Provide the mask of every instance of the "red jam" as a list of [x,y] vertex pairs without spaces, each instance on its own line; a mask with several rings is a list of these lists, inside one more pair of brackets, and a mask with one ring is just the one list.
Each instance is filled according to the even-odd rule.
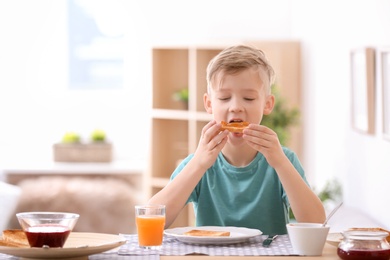
[[52,248],[57,247],[63,247],[64,244],[70,233],[70,231],[68,227],[56,225],[43,225],[39,226],[29,227],[25,232],[28,240],[31,247],[39,247],[48,246]]
[[338,256],[342,259],[347,260],[386,260],[390,259],[390,249],[380,250],[351,250],[345,251],[342,249],[338,248],[337,251]]

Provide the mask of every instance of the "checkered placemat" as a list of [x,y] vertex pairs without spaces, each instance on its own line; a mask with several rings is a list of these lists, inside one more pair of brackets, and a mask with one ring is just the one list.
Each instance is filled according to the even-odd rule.
[[[160,260],[160,256],[158,255],[129,255],[127,256],[119,255],[115,252],[111,252],[109,253],[103,253],[91,255],[87,258],[90,260],[121,260],[125,259],[136,260]],[[29,258],[21,258],[14,256],[4,254],[0,253],[0,260],[14,260],[31,259]],[[80,259],[86,259],[85,257],[81,257]],[[70,259],[74,259],[76,258],[72,258]]]
[[162,248],[157,250],[151,249],[144,249],[139,247],[137,235],[122,235],[129,241],[118,249],[118,255],[179,255],[202,254],[212,256],[261,256],[265,255],[272,256],[280,256],[295,255],[289,239],[288,235],[280,235],[272,242],[271,246],[267,248],[262,246],[262,242],[266,236],[259,236],[251,238],[245,242],[233,244],[221,245],[200,245],[183,243],[172,237],[164,236]]

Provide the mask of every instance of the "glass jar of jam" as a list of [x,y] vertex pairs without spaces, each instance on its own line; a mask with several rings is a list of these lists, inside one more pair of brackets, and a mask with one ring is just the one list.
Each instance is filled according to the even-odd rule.
[[383,231],[356,230],[355,230],[351,230],[342,232],[343,240],[339,243],[337,251],[338,256],[342,259],[347,260],[386,260],[390,259],[390,246],[386,239],[389,234]]

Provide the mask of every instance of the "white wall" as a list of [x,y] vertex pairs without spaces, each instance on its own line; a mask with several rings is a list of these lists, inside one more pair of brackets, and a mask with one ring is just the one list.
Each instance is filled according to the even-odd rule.
[[[377,193],[383,195],[390,177],[390,162],[386,159],[390,153],[390,143],[383,140],[380,132],[381,122],[380,102],[376,103],[377,129],[375,136],[361,135],[350,128],[350,106],[349,53],[351,49],[367,45],[376,47],[390,46],[390,15],[390,2],[385,0],[336,1],[284,0],[271,1],[263,0],[246,0],[240,1],[212,0],[189,1],[171,0],[125,1],[123,10],[126,14],[126,65],[125,86],[123,90],[75,91],[67,90],[65,0],[51,1],[5,0],[0,2],[0,163],[13,158],[20,160],[51,158],[51,145],[60,139],[65,130],[76,130],[86,136],[95,127],[105,128],[114,143],[117,158],[143,157],[147,155],[149,124],[147,108],[150,102],[150,48],[155,45],[181,45],[204,44],[216,42],[226,43],[237,40],[293,39],[302,41],[304,102],[305,139],[303,144],[305,148],[304,164],[309,179],[314,187],[321,187],[325,181],[335,176],[343,180],[346,204],[366,211],[386,226],[390,226],[390,213],[382,199],[376,199]],[[134,121],[145,127],[139,130],[132,127]],[[376,99],[380,100],[379,90]]]
[[[60,140],[65,131],[76,131],[86,138],[94,128],[103,128],[114,143],[116,158],[146,157],[148,145],[148,110],[150,102],[150,47],[156,45],[184,45],[201,43],[220,42],[224,43],[244,38],[287,38],[290,31],[289,24],[290,11],[288,1],[284,0],[269,4],[268,11],[259,16],[259,11],[254,6],[261,7],[261,2],[253,1],[241,1],[239,6],[235,1],[156,1],[123,1],[123,10],[126,15],[124,23],[126,24],[125,87],[121,90],[80,91],[67,89],[66,0],[50,1],[6,0],[0,2],[0,29],[1,33],[0,64],[1,71],[0,84],[0,120],[2,126],[0,130],[0,156],[7,159],[20,158],[27,160],[38,160],[42,158],[51,158],[51,145]],[[146,129],[133,127],[134,122]],[[225,11],[220,11],[220,6],[224,6]],[[274,15],[277,11],[282,19]]]
[[[390,1],[327,1],[293,1],[293,35],[304,43],[305,66],[304,70],[305,104],[305,150],[306,170],[315,173],[315,182],[318,186],[331,176],[335,176],[343,182],[344,194],[344,200],[346,204],[366,212],[385,226],[390,227],[390,210],[385,206],[383,197],[390,179],[390,162],[387,158],[390,154],[390,142],[383,139],[381,132],[382,126],[381,96],[380,81],[377,82],[376,101],[376,132],[374,136],[365,135],[358,133],[351,128],[350,113],[350,73],[349,54],[352,49],[369,46],[379,49],[385,46],[390,46],[390,35],[388,31],[390,24]],[[380,79],[378,70],[376,79]]]

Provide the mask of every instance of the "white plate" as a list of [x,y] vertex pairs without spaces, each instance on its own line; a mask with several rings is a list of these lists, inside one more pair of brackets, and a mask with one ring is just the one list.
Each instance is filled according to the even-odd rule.
[[337,247],[343,238],[342,234],[340,233],[329,233],[327,237],[327,243],[331,244],[332,245]]
[[[165,235],[176,238],[178,240],[184,243],[197,244],[230,244],[243,242],[251,238],[262,234],[261,230],[236,227],[232,227],[210,226],[203,226],[201,227],[187,227],[168,229],[164,231]],[[183,233],[194,229],[202,230],[223,231],[230,231],[230,237],[205,237],[195,236],[183,235]]]
[[21,248],[0,246],[0,253],[7,254],[19,257],[46,259],[60,259],[86,256],[107,251],[120,246],[126,243],[126,239],[123,237],[118,235],[95,233],[71,232],[63,248],[51,248],[47,249],[39,248]]

